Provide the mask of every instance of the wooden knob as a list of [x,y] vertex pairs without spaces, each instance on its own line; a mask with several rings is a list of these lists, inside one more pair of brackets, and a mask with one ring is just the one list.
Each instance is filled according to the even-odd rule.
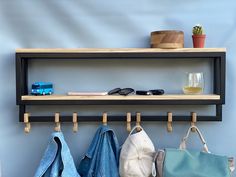
[[168,116],[167,129],[168,132],[172,132],[173,131],[172,122],[173,121],[172,117],[172,113],[170,112],[168,112],[167,115]]
[[59,113],[55,113],[55,125],[56,123],[54,130],[57,132],[61,131],[60,120],[59,116],[60,118],[60,114]]
[[[141,121],[141,113],[136,113],[136,126],[142,126],[140,125]],[[136,129],[138,132],[142,130],[141,129],[140,127],[136,127],[138,128]]]
[[29,121],[29,115],[30,117],[29,113],[24,113],[24,120],[25,126],[24,131],[25,133],[29,133],[31,128],[31,125]]
[[127,113],[127,131],[130,132],[131,130],[131,113]]
[[103,125],[107,125],[107,113],[103,113],[103,117],[102,121]]
[[[192,117],[191,126],[195,126],[195,125],[197,121],[197,114],[194,112],[191,113]],[[192,128],[191,130],[192,132],[196,132],[196,128]]]
[[73,131],[74,133],[78,131],[78,122],[77,113],[73,113],[73,121],[72,119],[73,123]]

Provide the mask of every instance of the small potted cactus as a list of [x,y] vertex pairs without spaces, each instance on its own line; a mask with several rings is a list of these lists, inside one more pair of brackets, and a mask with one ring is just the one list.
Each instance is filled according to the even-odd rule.
[[192,31],[193,35],[192,34],[193,43],[193,47],[196,48],[204,48],[205,41],[206,35],[205,36],[203,28],[201,25],[197,25],[193,27]]

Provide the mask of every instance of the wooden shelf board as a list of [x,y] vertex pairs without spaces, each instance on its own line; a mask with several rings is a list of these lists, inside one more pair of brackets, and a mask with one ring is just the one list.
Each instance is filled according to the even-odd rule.
[[69,49],[61,48],[18,48],[17,50],[16,48],[16,53],[179,53],[198,52],[226,52],[226,48],[189,48],[169,49],[149,48],[67,48]]
[[41,96],[25,95],[21,97],[21,100],[28,101],[39,101],[43,100],[47,101],[54,100],[52,101],[59,100],[138,100],[136,101],[141,100],[220,100],[220,95],[211,94],[203,95],[176,95],[172,94],[174,95],[170,95],[148,96],[132,95],[126,96],[113,95],[99,96],[78,96],[58,95],[49,95]]

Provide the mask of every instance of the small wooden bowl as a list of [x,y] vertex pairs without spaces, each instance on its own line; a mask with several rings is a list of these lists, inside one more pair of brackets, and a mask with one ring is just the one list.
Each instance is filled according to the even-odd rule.
[[182,31],[169,30],[165,30],[163,31],[155,31],[151,32],[151,48],[159,48],[168,49],[183,48],[184,46],[184,32]]

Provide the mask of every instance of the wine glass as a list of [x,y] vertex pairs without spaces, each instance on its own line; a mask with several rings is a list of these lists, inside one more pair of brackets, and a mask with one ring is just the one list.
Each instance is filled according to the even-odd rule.
[[192,73],[187,73],[186,83],[183,88],[184,95],[185,94],[201,94],[203,93],[204,85],[204,81],[203,74],[202,72],[196,73],[190,72]]

